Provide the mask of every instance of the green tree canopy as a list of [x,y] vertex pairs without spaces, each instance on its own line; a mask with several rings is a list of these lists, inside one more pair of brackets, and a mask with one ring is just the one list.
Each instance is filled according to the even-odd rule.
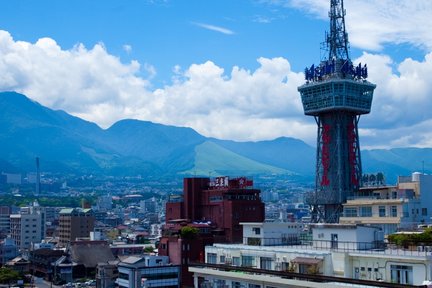
[[191,239],[195,238],[198,233],[199,233],[199,229],[194,227],[186,226],[181,228],[180,233],[181,238],[190,239]]
[[21,278],[18,272],[12,269],[6,267],[2,267],[1,269],[0,267],[0,283],[4,284],[8,284],[12,282],[15,282]]

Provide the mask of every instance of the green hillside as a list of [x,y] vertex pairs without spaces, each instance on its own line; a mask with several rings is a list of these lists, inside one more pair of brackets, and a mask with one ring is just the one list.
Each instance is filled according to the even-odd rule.
[[269,174],[295,174],[292,172],[287,170],[264,164],[254,161],[230,151],[210,141],[207,141],[195,147],[195,163],[194,167],[183,172],[184,174],[203,175],[212,175],[210,176],[225,175],[237,176],[244,175]]

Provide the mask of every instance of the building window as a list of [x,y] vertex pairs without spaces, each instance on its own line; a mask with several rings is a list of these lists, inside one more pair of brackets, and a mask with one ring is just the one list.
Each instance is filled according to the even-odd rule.
[[372,207],[368,206],[364,206],[366,207],[360,207],[360,217],[372,217]]
[[379,217],[385,217],[386,215],[386,207],[384,206],[379,206]]
[[241,266],[246,267],[255,267],[255,257],[253,256],[242,256],[241,259]]
[[345,217],[357,217],[357,208],[355,207],[345,207],[344,209],[344,213]]
[[397,217],[397,206],[391,206],[391,217]]
[[216,264],[217,262],[217,254],[215,253],[207,253],[207,263],[212,264]]
[[272,270],[272,258],[268,257],[260,257],[260,268],[263,269],[268,270]]
[[412,266],[398,265],[391,265],[391,282],[393,283],[404,284],[408,284],[412,285],[413,283],[413,271]]
[[129,275],[125,273],[121,273],[120,271],[119,276],[120,279],[129,280]]
[[422,208],[422,216],[427,216],[427,208]]
[[233,281],[232,284],[232,288],[240,288],[245,287],[239,282],[237,282]]
[[220,257],[219,261],[220,259],[220,263],[224,264],[225,262],[225,255],[220,255],[219,259]]
[[262,286],[254,284],[250,284],[249,283],[248,288],[259,288]]
[[256,235],[260,235],[260,228],[256,227],[252,228],[252,230],[255,234]]
[[240,264],[240,257],[232,257],[232,265],[235,266],[240,266],[241,262]]

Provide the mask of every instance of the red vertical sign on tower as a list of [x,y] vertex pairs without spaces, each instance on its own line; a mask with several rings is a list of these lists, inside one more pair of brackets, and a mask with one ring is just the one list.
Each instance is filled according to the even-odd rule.
[[322,152],[322,160],[321,158],[323,170],[321,182],[321,186],[328,186],[330,185],[330,181],[328,176],[328,172],[330,164],[330,151],[331,133],[330,135],[331,126],[328,124],[324,124],[322,130],[322,148],[321,146]]
[[356,144],[356,139],[355,128],[353,123],[350,123],[347,127],[348,131],[347,132],[349,155],[350,174],[351,182],[354,186],[358,186],[359,182],[356,171],[356,166],[357,162],[356,158],[356,147],[355,142]]

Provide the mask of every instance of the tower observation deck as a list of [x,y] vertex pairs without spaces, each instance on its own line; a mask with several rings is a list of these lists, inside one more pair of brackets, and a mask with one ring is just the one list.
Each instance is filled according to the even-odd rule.
[[307,196],[306,201],[312,208],[312,220],[316,222],[337,223],[342,212],[342,204],[346,202],[347,198],[354,195],[361,185],[362,174],[358,128],[358,123],[361,115],[370,112],[375,85],[366,80],[368,76],[366,64],[353,65],[349,57],[349,47],[348,36],[345,29],[345,12],[343,0],[330,0],[330,32],[326,34],[325,47],[328,56],[321,60],[319,65],[313,65],[305,69],[305,77],[306,83],[298,88],[301,98],[305,114],[314,117],[318,127],[317,138],[316,173],[316,187],[314,192]]

